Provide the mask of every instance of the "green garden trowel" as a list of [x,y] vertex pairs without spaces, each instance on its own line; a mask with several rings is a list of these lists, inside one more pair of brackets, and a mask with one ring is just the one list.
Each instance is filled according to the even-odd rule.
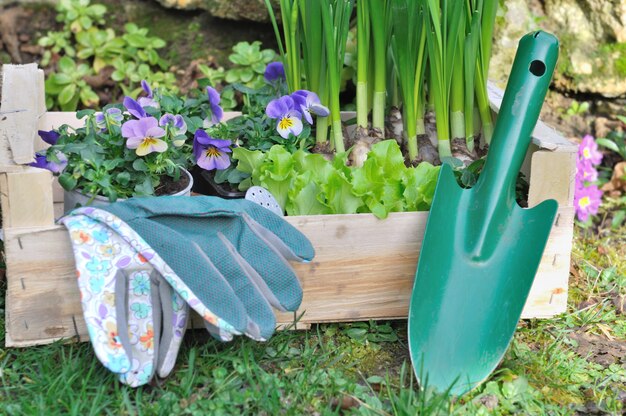
[[457,395],[465,393],[484,381],[500,362],[511,340],[534,279],[557,209],[556,201],[548,200],[531,209],[521,209],[516,202],[516,179],[526,153],[548,88],[558,55],[558,40],[552,35],[539,31],[526,35],[521,39],[504,96],[484,168],[476,185],[466,190],[460,188],[449,165],[442,166],[427,224],[411,299],[409,315],[409,347],[414,370],[422,385]]

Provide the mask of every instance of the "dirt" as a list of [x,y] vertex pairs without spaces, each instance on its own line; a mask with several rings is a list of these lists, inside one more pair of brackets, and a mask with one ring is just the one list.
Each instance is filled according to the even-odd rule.
[[568,337],[577,343],[576,351],[578,355],[591,361],[606,367],[616,363],[626,364],[626,341],[609,338],[583,332],[575,332]]
[[159,185],[155,190],[155,195],[159,196],[168,195],[173,195],[184,190],[189,184],[190,180],[189,176],[181,172],[181,175],[178,181],[174,181],[171,177],[167,176],[163,176]]

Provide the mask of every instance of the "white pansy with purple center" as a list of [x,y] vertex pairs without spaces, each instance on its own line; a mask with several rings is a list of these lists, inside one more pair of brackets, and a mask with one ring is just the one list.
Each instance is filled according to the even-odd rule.
[[163,152],[167,150],[167,143],[159,138],[166,136],[166,132],[163,128],[159,127],[157,119],[153,117],[147,117],[137,120],[132,120],[128,121],[122,125],[122,136],[127,138],[126,146],[130,149],[136,149],[137,156],[144,156],[153,152]]
[[269,118],[277,120],[276,128],[281,137],[288,138],[290,134],[297,136],[303,131],[303,125],[301,119],[301,113],[296,109],[294,100],[289,96],[284,96],[273,100],[266,106],[266,114]]
[[301,112],[308,123],[312,125],[313,123],[312,114],[321,117],[327,117],[330,113],[329,109],[321,104],[321,102],[317,94],[313,92],[305,90],[298,90],[291,94],[291,96],[295,103],[297,109]]

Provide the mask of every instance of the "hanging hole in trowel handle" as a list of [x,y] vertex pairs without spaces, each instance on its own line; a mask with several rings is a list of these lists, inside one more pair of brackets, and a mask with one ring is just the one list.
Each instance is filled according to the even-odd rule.
[[540,77],[544,75],[546,71],[546,66],[542,61],[538,60],[533,60],[530,64],[529,69],[532,74],[538,77]]

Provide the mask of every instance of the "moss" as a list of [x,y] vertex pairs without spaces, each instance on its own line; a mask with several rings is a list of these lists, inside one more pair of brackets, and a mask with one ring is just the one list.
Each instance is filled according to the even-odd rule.
[[615,59],[614,68],[616,72],[619,76],[626,76],[626,43],[619,43],[612,45],[613,51],[619,56]]

